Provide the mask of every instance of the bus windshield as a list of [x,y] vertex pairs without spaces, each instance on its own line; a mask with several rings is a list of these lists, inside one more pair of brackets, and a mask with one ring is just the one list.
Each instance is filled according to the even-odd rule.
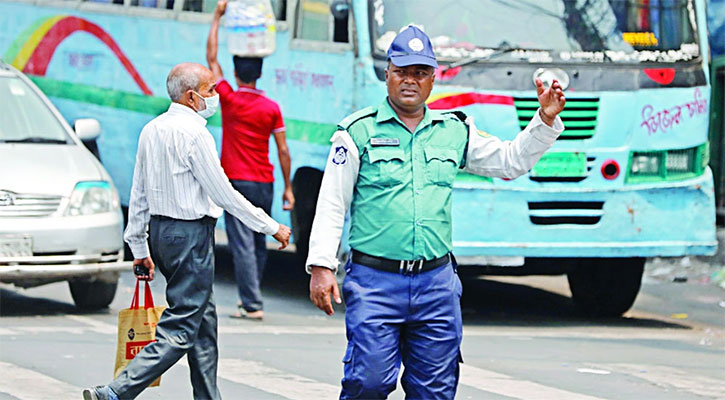
[[668,63],[691,60],[699,57],[693,0],[453,0],[449,1],[431,0],[370,0],[370,8],[372,40],[375,54],[384,55],[395,34],[402,28],[410,24],[418,25],[431,37],[437,56],[442,60],[474,59],[503,61],[522,60],[530,62],[618,62],[622,63],[661,62]]

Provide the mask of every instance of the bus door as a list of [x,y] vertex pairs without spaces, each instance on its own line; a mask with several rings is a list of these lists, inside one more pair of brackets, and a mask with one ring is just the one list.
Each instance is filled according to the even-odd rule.
[[291,217],[293,232],[298,253],[306,255],[309,235],[315,211],[318,192],[332,136],[338,122],[355,110],[354,98],[356,90],[355,73],[355,55],[353,14],[348,1],[336,0],[288,0],[287,13],[290,35],[290,51],[275,53],[275,91],[271,95],[280,102],[287,127],[288,142],[293,156],[292,184],[296,202]]

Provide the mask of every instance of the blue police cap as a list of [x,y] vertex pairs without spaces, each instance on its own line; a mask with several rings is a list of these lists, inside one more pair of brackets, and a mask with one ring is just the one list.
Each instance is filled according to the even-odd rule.
[[425,65],[437,68],[438,66],[433,48],[429,38],[422,30],[412,25],[410,25],[397,35],[391,44],[387,52],[387,59],[391,61],[395,66],[402,67],[413,65]]

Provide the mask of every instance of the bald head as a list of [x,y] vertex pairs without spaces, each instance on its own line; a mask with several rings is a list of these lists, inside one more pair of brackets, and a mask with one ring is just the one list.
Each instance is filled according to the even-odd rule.
[[214,86],[214,78],[213,74],[209,69],[202,65],[197,63],[187,63],[179,64],[173,67],[168,76],[167,81],[167,91],[172,101],[185,104],[185,96],[190,90],[198,93],[204,91],[206,88]]

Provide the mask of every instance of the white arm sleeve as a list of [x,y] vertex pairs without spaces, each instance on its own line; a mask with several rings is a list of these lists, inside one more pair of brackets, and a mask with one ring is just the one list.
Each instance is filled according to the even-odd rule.
[[466,123],[469,127],[469,139],[465,171],[478,175],[492,177],[513,179],[522,175],[529,171],[541,157],[553,144],[564,129],[561,119],[557,116],[554,122],[554,127],[550,127],[542,121],[538,109],[535,115],[524,130],[518,134],[513,141],[504,141],[480,131],[475,126],[473,117],[468,117]]
[[208,134],[201,137],[204,143],[194,142],[190,147],[189,162],[192,173],[207,193],[213,202],[227,211],[248,227],[256,232],[273,235],[279,231],[279,224],[269,216],[260,208],[254,206],[247,199],[234,189],[221,166],[220,162],[212,136]]
[[[145,168],[144,164],[145,153],[143,149],[144,143],[144,134],[142,130],[142,137],[139,142],[135,166],[129,205],[128,223],[124,235],[124,239],[128,244],[135,259],[142,259],[150,256],[150,253],[147,240],[147,227],[150,217],[149,206],[146,195],[145,178],[144,172]],[[144,127],[144,130],[153,128]]]
[[309,242],[309,253],[306,263],[306,269],[309,274],[313,265],[328,268],[336,272],[338,266],[337,251],[341,238],[345,216],[351,202],[355,185],[357,181],[360,163],[360,158],[358,149],[347,131],[343,130],[338,130],[331,139],[332,144],[322,181]]

